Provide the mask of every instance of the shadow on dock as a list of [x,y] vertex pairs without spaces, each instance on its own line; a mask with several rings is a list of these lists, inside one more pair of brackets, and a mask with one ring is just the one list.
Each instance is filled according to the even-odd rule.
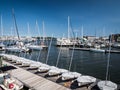
[[2,66],[4,67],[0,67],[0,71],[5,72],[11,70],[16,69],[16,67],[10,66]]

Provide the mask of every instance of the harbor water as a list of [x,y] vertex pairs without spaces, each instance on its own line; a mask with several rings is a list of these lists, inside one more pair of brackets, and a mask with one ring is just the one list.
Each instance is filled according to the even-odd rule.
[[[95,77],[101,79],[105,80],[106,74],[107,61],[108,53],[98,53],[87,51],[74,50],[74,53],[72,61],[72,65],[70,71],[78,72],[85,75],[90,75]],[[18,55],[22,57],[28,58],[35,61],[39,61],[43,63],[47,62],[46,61],[47,55],[48,57],[48,61],[47,64],[52,66],[56,66],[56,64],[59,52],[60,52],[60,56],[58,64],[58,67],[61,68],[68,69],[69,67],[70,62],[72,53],[72,49],[71,51],[68,47],[56,47],[54,42],[53,44],[52,42],[52,45],[49,52],[49,55],[48,55],[48,51],[44,50],[38,51],[33,51],[30,53],[14,53],[8,52],[6,53]],[[120,54],[115,53],[111,53],[110,57],[110,61],[109,76],[108,75],[109,80],[110,80],[118,84],[120,84],[120,67],[119,69],[120,61]],[[61,53],[60,51],[61,49]]]

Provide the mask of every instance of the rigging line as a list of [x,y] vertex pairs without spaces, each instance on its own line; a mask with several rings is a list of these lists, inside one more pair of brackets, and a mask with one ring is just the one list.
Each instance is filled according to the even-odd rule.
[[38,62],[41,54],[42,49],[40,49],[37,59],[37,63]]
[[36,19],[36,29],[38,32],[39,38],[40,36],[39,25]]
[[13,19],[15,26],[18,38],[19,41],[20,39],[18,29],[16,20],[15,16],[14,9],[12,9],[12,13]]
[[1,16],[1,36],[3,36],[3,26],[2,15]]
[[48,59],[51,47],[53,37],[53,33],[52,35],[49,47],[47,56],[46,61],[46,65],[48,63]]
[[70,23],[70,28],[72,29],[70,29],[72,33],[73,37],[74,38],[75,38],[75,34],[73,30],[72,23],[71,21]]
[[[60,49],[57,59],[56,66],[57,68],[59,61],[61,52],[62,48],[61,50],[62,46],[62,42],[60,44]],[[64,34],[63,33],[62,41],[63,41]]]
[[[70,62],[69,69],[68,68],[69,72],[71,69],[73,58],[74,53],[75,43],[74,43],[73,47],[72,54]],[[75,39],[76,41],[76,38]]]

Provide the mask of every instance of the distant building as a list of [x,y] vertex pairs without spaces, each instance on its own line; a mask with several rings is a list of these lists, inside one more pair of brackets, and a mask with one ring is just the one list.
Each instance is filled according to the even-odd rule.
[[120,34],[113,34],[109,36],[109,40],[112,35],[111,41],[112,39],[112,42],[119,42],[120,44]]
[[86,39],[90,41],[93,41],[98,37],[94,36],[85,36]]

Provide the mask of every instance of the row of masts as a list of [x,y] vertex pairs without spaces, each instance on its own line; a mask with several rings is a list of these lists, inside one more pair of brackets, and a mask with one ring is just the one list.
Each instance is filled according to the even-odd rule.
[[[45,31],[44,27],[45,29],[44,20],[42,23],[42,32],[43,30],[42,40],[44,43],[45,39]],[[38,36],[41,37],[39,27],[37,20],[36,21],[36,31],[38,31]],[[31,37],[30,28],[29,22],[28,24],[27,22],[28,33],[28,37]]]
[[[18,39],[20,42],[20,37],[18,28],[16,19],[14,11],[14,9],[12,9],[12,13],[13,21],[15,29],[15,31],[17,34]],[[42,29],[43,35],[42,36],[43,38],[42,39],[44,43],[45,39],[45,29],[44,20],[42,23]],[[2,38],[3,36],[3,25],[2,14],[0,20],[1,18],[1,24],[0,27],[1,25],[0,30],[1,28],[0,33]],[[38,32],[39,38],[40,36],[39,26],[38,23],[36,19],[36,27],[35,27]],[[28,29],[28,35],[26,36],[30,37],[31,36],[30,33],[30,26],[28,22],[27,24],[27,29],[28,27],[27,31]],[[12,30],[13,28],[11,26],[11,36],[12,34]]]

